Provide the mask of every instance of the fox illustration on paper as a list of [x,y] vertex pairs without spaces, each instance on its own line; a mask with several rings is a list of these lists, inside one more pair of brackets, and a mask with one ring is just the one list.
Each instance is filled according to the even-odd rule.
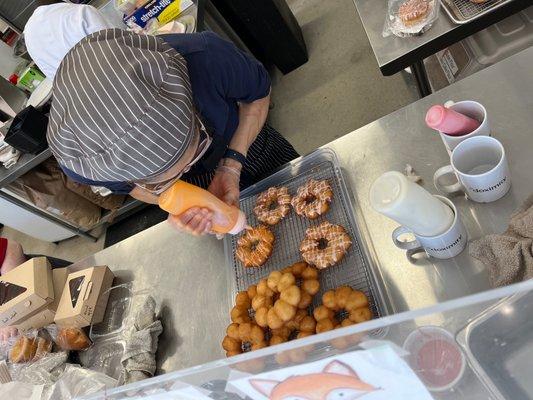
[[321,372],[302,375],[292,376],[282,381],[259,379],[251,379],[250,383],[254,389],[271,400],[354,400],[359,399],[369,393],[380,389],[373,386],[361,380],[355,371],[347,365],[339,361],[334,360],[325,366]]

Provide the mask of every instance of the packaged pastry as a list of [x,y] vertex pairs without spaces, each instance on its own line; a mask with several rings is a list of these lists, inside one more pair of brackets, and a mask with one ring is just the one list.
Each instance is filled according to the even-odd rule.
[[384,37],[388,36],[391,34],[401,37],[417,36],[429,30],[438,17],[440,4],[440,0],[388,0],[388,4],[386,20],[383,32]]
[[17,340],[12,347],[9,353],[9,360],[13,363],[23,363],[37,360],[43,357],[47,354],[51,352],[52,346],[51,341],[41,337],[30,337],[22,334]]
[[90,340],[82,329],[74,327],[68,328],[60,328],[57,333],[55,340],[56,344],[63,350],[84,350],[88,348],[91,344]]

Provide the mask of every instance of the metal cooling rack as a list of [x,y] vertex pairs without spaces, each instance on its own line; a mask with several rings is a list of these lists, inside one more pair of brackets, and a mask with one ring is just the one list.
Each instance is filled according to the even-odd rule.
[[342,225],[352,238],[352,245],[342,261],[333,267],[320,271],[321,290],[315,297],[315,306],[320,302],[321,296],[325,291],[345,285],[364,292],[367,296],[375,319],[387,314],[381,291],[374,278],[369,263],[360,247],[361,241],[344,181],[336,161],[335,153],[328,149],[320,149],[288,166],[243,192],[239,205],[246,215],[251,226],[259,224],[253,212],[258,194],[272,186],[287,186],[291,194],[295,194],[298,187],[306,183],[309,178],[328,180],[334,193],[334,198],[327,213],[312,221],[296,214],[292,208],[288,216],[271,228],[276,238],[272,255],[261,268],[244,268],[234,254],[239,236],[227,237],[225,244],[227,262],[234,271],[235,285],[235,292],[247,289],[250,285],[255,284],[261,279],[269,275],[272,271],[281,269],[301,260],[299,246],[304,237],[307,228],[321,223],[326,220],[334,224]]
[[494,9],[513,0],[489,0],[481,4],[476,4],[469,0],[442,0],[442,3],[447,13],[454,23],[459,24],[464,24],[490,12]]

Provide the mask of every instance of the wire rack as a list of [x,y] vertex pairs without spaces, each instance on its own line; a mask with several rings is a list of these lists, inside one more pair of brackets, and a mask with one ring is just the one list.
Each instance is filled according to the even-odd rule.
[[[317,306],[320,302],[321,296],[325,291],[345,285],[364,292],[368,296],[371,309],[375,318],[385,315],[385,307],[381,299],[381,293],[372,279],[369,265],[360,248],[359,235],[343,180],[339,169],[329,157],[322,157],[319,149],[318,157],[313,153],[313,161],[309,168],[301,168],[294,174],[283,171],[273,176],[286,175],[280,179],[262,181],[241,199],[240,204],[241,208],[247,216],[249,224],[255,226],[259,223],[253,212],[256,201],[257,195],[271,186],[287,186],[291,194],[295,194],[298,187],[304,184],[311,178],[321,180],[326,179],[330,184],[334,193],[334,197],[328,212],[314,220],[299,216],[291,209],[289,215],[276,225],[271,228],[276,238],[272,254],[265,264],[259,268],[244,268],[239,260],[234,256],[239,236],[228,238],[227,251],[226,256],[234,271],[236,291],[245,290],[251,285],[270,274],[273,270],[278,270],[301,260],[299,246],[304,237],[307,228],[326,221],[343,226],[349,234],[352,240],[352,244],[344,258],[339,264],[321,271],[320,276],[321,291],[315,298],[313,306]],[[295,167],[288,166],[288,170]]]
[[471,21],[489,12],[493,9],[513,0],[488,0],[482,4],[477,4],[469,0],[443,0],[442,3],[451,19],[458,24],[463,24]]

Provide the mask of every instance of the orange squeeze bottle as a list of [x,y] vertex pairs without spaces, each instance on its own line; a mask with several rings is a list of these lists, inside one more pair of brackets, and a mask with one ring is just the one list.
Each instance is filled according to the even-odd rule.
[[206,208],[213,212],[212,227],[212,231],[223,234],[225,233],[236,234],[242,231],[246,226],[246,218],[244,213],[236,207],[228,205],[206,190],[199,187],[180,180],[178,180],[174,185],[161,194],[158,201],[160,208],[173,215],[179,215],[193,207],[197,207]]

